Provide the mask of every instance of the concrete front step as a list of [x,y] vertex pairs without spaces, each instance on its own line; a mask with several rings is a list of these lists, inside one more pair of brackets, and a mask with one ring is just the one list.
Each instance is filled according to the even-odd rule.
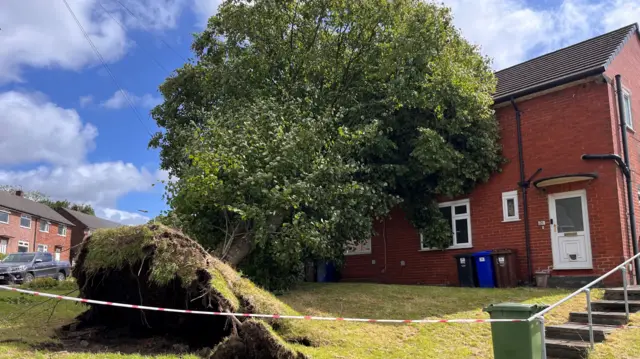
[[[610,288],[605,290],[604,298],[602,299],[609,300],[624,300],[624,288]],[[629,300],[640,300],[640,287],[636,286],[631,286],[633,287],[628,287],[627,291]]]
[[[618,326],[625,325],[629,322],[628,321],[624,312],[599,312],[593,311],[592,316],[593,324]],[[569,321],[575,323],[588,323],[588,312],[571,312],[569,317]]]
[[[592,302],[592,310],[604,312],[608,311],[613,312],[625,312],[625,305],[623,300],[598,300]],[[629,308],[630,312],[635,312],[640,311],[640,300],[629,300]]]
[[559,339],[552,339],[546,338],[546,353],[548,358],[549,357],[567,359],[582,359],[587,357],[590,346],[589,342]]
[[[573,323],[569,322],[561,325],[550,325],[545,328],[547,338],[584,341],[589,341],[589,325],[584,323]],[[607,335],[614,331],[619,326],[597,325],[593,324],[594,342],[601,342],[605,340]]]

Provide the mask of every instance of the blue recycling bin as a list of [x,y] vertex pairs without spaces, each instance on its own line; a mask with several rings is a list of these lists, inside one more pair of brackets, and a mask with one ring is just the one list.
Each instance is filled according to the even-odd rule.
[[336,271],[335,267],[333,263],[328,261],[319,260],[316,265],[317,267],[317,282],[332,282],[336,281]]
[[494,274],[493,263],[491,256],[492,251],[481,251],[473,254],[475,260],[478,282],[478,286],[482,288],[495,288]]

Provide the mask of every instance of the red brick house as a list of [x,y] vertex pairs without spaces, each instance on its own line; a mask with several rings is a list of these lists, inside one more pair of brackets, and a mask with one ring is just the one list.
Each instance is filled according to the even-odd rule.
[[55,211],[46,205],[24,198],[22,191],[10,192],[0,190],[0,253],[5,254],[34,251],[51,253],[58,260],[69,260],[69,251],[73,224]]
[[[585,154],[614,154],[624,158],[622,133],[627,137],[632,199],[636,215],[640,210],[638,194],[640,180],[640,106],[640,36],[635,24],[545,55],[497,72],[498,85],[494,97],[496,118],[499,124],[504,155],[508,162],[486,183],[480,184],[468,195],[440,203],[442,213],[451,221],[453,246],[446,250],[434,250],[422,247],[419,234],[398,208],[376,226],[376,236],[347,255],[342,272],[343,279],[413,284],[458,285],[455,254],[503,248],[516,250],[519,280],[530,281],[536,271],[551,269],[552,278],[577,279],[577,284],[602,274],[633,255],[625,170],[612,159],[582,159]],[[616,91],[616,75],[621,75],[620,97]],[[620,118],[626,119],[626,126],[620,124]],[[619,116],[619,99],[623,114]]]

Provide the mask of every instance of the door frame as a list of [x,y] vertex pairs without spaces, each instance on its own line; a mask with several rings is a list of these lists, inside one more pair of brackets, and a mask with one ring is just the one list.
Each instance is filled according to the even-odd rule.
[[[593,269],[593,261],[591,243],[589,217],[588,211],[587,194],[585,189],[573,191],[548,194],[549,216],[554,219],[555,224],[550,226],[550,234],[552,251],[553,267],[554,270],[570,270]],[[555,199],[572,198],[573,197],[581,197],[582,211],[585,233],[585,257],[586,255],[588,260],[585,265],[568,267],[561,264],[559,259],[560,251],[556,234],[554,230],[554,226],[557,225],[557,218],[555,204]]]

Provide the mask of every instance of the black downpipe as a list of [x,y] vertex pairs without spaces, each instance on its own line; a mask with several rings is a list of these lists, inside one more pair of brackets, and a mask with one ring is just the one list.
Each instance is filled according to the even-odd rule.
[[533,274],[531,256],[529,217],[528,206],[528,195],[527,193],[530,182],[525,180],[525,166],[523,152],[523,147],[521,125],[521,113],[513,98],[511,98],[511,103],[515,111],[518,151],[520,181],[518,184],[522,190],[523,217],[524,222],[525,244],[527,263],[528,282],[533,283]]
[[[626,166],[627,172],[625,177],[626,181],[629,218],[631,234],[632,244],[634,255],[639,253],[636,230],[636,226],[635,209],[630,164],[627,138],[626,121],[626,115],[624,109],[624,104],[621,81],[621,76],[619,74],[615,76],[618,105],[619,119],[620,125],[624,159]],[[640,259],[636,258],[634,262],[634,269],[636,280],[636,284],[640,284]]]

